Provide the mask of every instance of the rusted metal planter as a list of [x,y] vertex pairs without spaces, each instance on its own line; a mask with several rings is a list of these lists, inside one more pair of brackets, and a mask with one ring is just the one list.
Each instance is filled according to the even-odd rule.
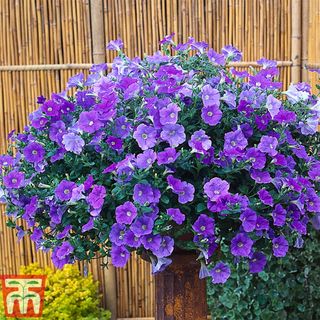
[[199,280],[200,263],[196,261],[197,255],[187,251],[178,251],[173,254],[172,258],[173,262],[166,270],[160,273],[155,276],[156,298],[156,320],[207,320],[206,284],[206,280]]

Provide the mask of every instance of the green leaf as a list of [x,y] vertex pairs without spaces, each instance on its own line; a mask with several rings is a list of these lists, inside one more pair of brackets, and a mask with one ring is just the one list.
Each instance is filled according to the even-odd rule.
[[201,203],[199,203],[196,207],[196,212],[199,213],[205,211],[207,208],[205,204]]
[[20,285],[20,282],[15,280],[10,280],[9,282],[8,280],[8,284],[12,285],[10,284],[16,284]]
[[39,284],[39,281],[35,280],[30,280],[32,281],[28,281],[27,284]]

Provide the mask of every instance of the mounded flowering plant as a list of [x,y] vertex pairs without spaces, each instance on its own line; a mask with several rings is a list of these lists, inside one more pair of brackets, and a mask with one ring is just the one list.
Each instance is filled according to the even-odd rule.
[[224,283],[230,275],[230,263],[243,263],[252,274],[261,272],[271,257],[280,258],[286,255],[290,246],[301,247],[310,226],[320,229],[320,200],[319,196],[320,168],[317,127],[320,114],[320,102],[306,83],[291,84],[285,92],[278,80],[279,73],[275,62],[263,58],[258,61],[259,67],[248,71],[238,71],[228,64],[241,60],[242,52],[231,46],[224,47],[220,53],[208,48],[208,44],[190,38],[187,43],[175,45],[171,35],[161,41],[162,50],[144,58],[130,59],[123,54],[121,40],[111,41],[106,48],[119,51],[110,73],[106,74],[106,65],[93,65],[89,77],[79,74],[69,79],[65,92],[52,95],[50,99],[38,98],[39,109],[30,115],[30,125],[21,133],[11,133],[8,154],[0,157],[2,194],[11,227],[16,228],[19,239],[28,233],[39,249],[52,250],[52,261],[59,267],[77,260],[91,260],[97,252],[102,256],[111,256],[113,264],[118,267],[124,266],[133,251],[149,256],[154,272],[159,272],[171,263],[171,256],[175,248],[198,251],[201,264],[200,278],[211,276],[213,283]]

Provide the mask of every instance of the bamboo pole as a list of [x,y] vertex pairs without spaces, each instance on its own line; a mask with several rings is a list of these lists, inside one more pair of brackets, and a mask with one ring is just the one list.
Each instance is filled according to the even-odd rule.
[[302,29],[301,24],[301,10],[302,6],[301,4],[301,0],[292,0],[291,14],[292,16],[292,30],[291,39],[292,51],[291,55],[293,63],[292,66],[291,70],[292,80],[294,82],[299,82],[301,79],[301,33]]
[[308,82],[309,78],[309,73],[305,66],[308,62],[308,43],[309,13],[309,7],[310,3],[309,0],[304,0],[302,4],[302,57],[301,61],[302,65],[302,69],[301,73],[302,81],[307,82]]

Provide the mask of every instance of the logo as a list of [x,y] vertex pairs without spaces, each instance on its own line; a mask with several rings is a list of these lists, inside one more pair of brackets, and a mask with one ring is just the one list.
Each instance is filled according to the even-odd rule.
[[5,316],[8,317],[24,318],[35,317],[42,317],[44,297],[46,275],[1,275],[3,299],[5,310]]

